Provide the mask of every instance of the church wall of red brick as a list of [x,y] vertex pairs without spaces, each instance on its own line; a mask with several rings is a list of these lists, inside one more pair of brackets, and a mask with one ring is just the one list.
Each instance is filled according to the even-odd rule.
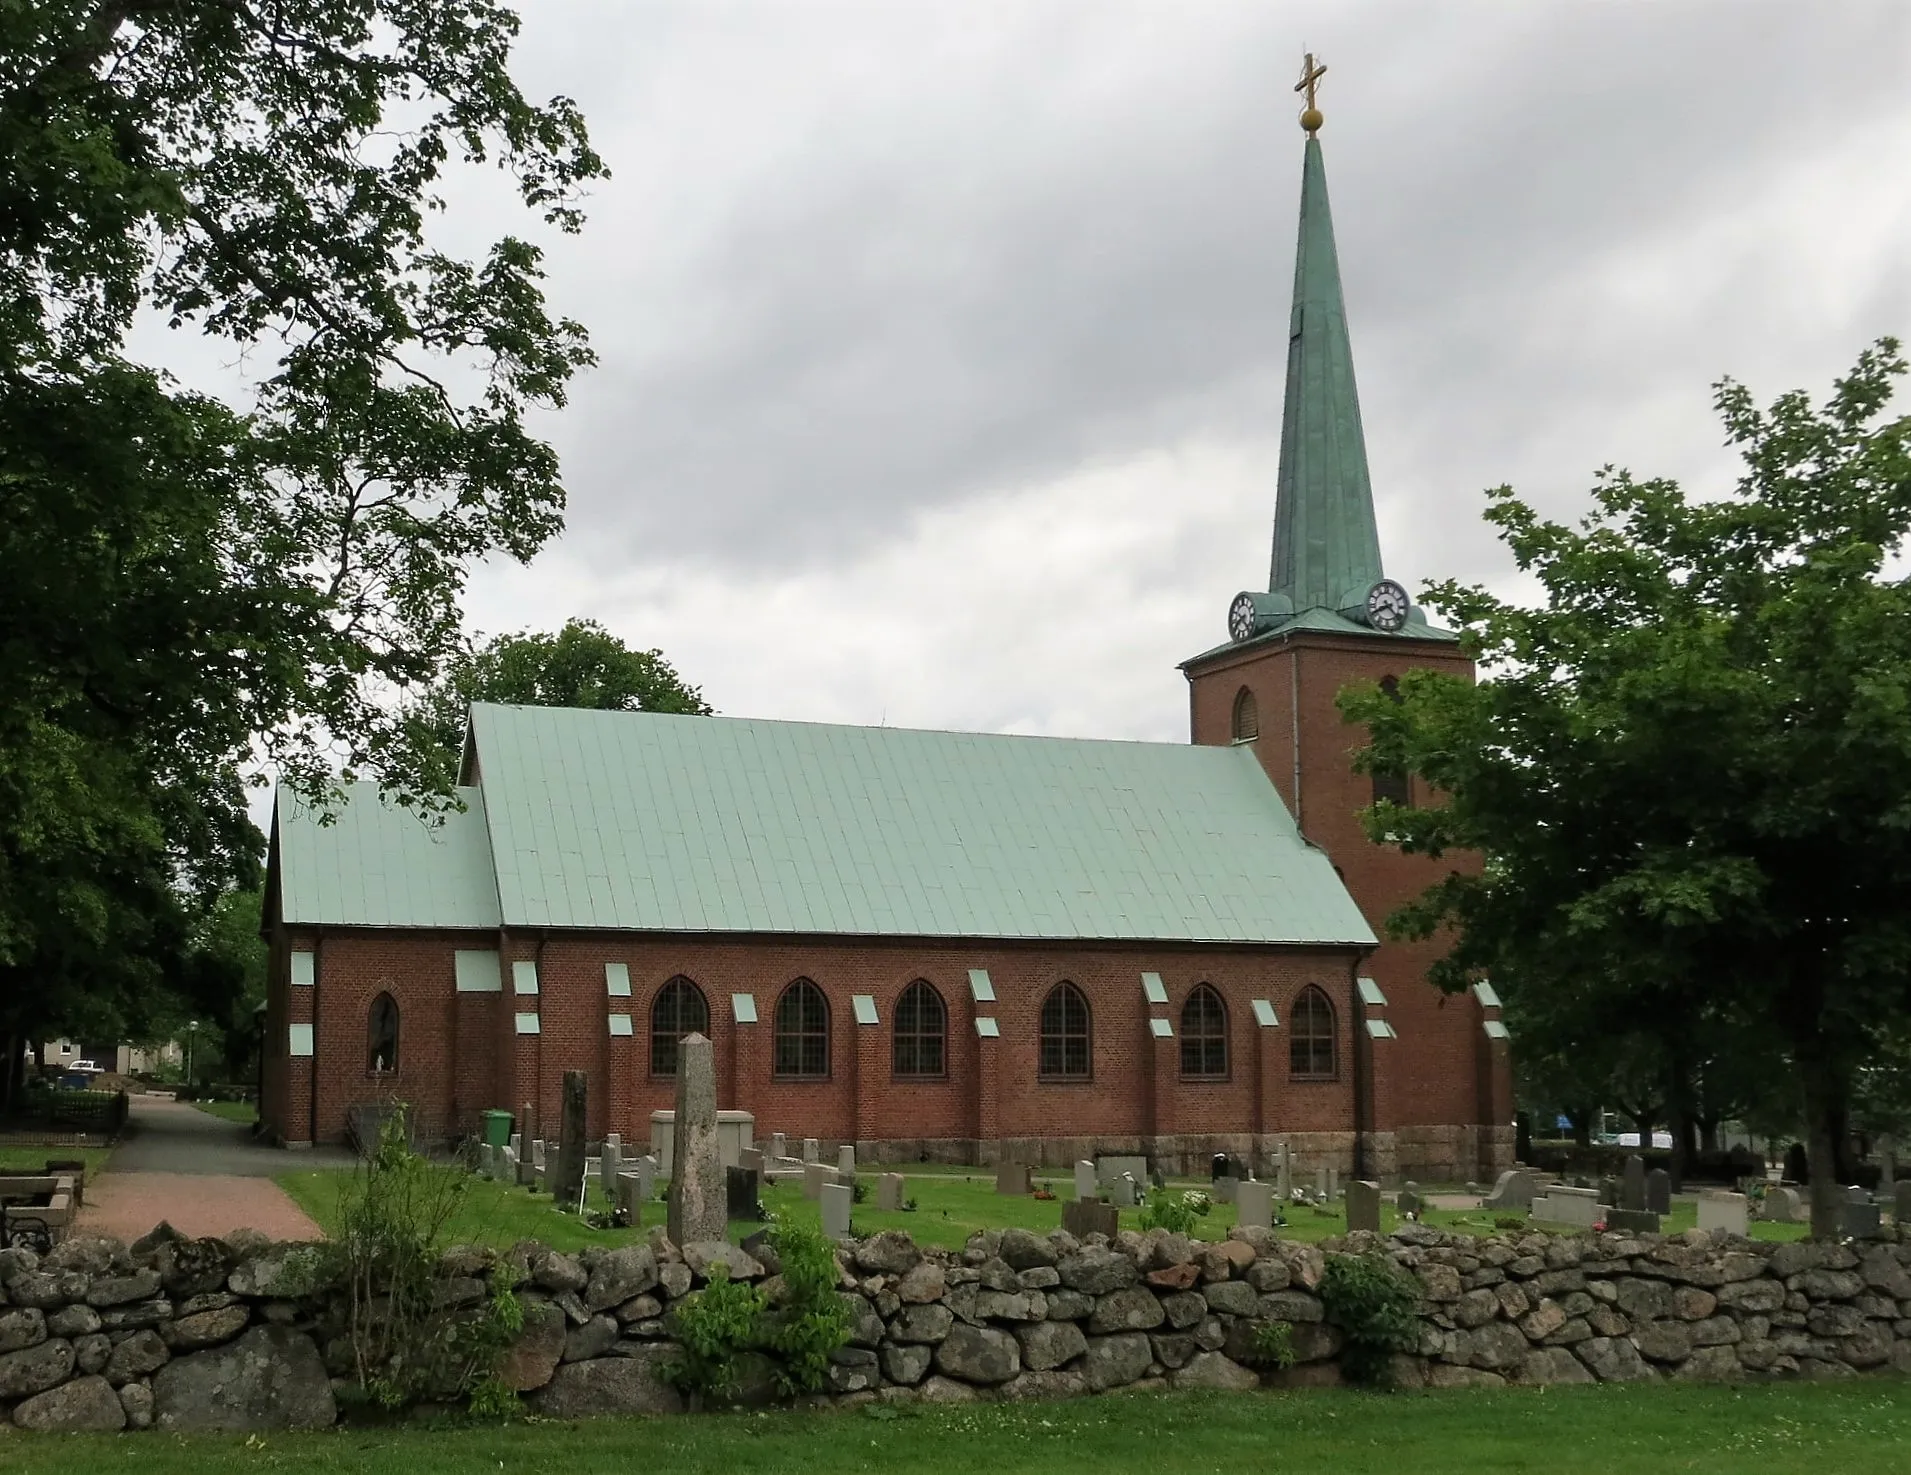
[[[860,940],[693,939],[613,934],[470,934],[291,929],[274,940],[267,1077],[286,1079],[287,1089],[267,1092],[266,1121],[286,1141],[341,1141],[352,1105],[391,1096],[408,1101],[433,1130],[473,1131],[480,1110],[497,1107],[555,1122],[566,1069],[590,1076],[589,1131],[648,1141],[650,1112],[674,1105],[674,1078],[651,1074],[650,1013],[658,992],[677,975],[694,981],[708,1004],[722,1106],[751,1110],[759,1132],[857,1143],[873,1158],[986,1158],[1004,1141],[1035,1157],[1141,1143],[1192,1162],[1209,1143],[1244,1151],[1253,1140],[1283,1136],[1337,1144],[1334,1160],[1348,1166],[1355,1097],[1355,949],[1084,946]],[[777,998],[796,978],[812,979],[830,1004],[830,1074],[821,1081],[778,1080],[770,1067]],[[1082,989],[1092,1013],[1092,1074],[1084,1081],[1045,1081],[1038,1070],[1040,1004],[1050,989],[1065,979]],[[945,1002],[946,1074],[935,1080],[899,1078],[891,1067],[896,998],[914,979],[928,980]],[[1289,1079],[1286,1026],[1294,997],[1309,984],[1322,988],[1337,1009],[1339,1076],[1330,1082]],[[1198,983],[1213,986],[1227,1006],[1228,1072],[1221,1080],[1180,1078],[1181,1006]],[[399,1067],[381,1076],[368,1068],[368,1014],[378,993],[389,992],[401,1009]],[[499,950],[502,993],[457,993],[453,952],[461,947]],[[285,1024],[314,1022],[316,1053],[309,1062],[284,1058]],[[291,949],[313,951],[318,982],[308,989],[288,985]],[[512,962],[536,965],[538,994],[515,995]],[[987,969],[997,999],[977,1004],[968,979],[972,968]],[[628,968],[630,997],[607,994],[605,964]],[[737,1023],[731,1000],[739,992],[755,995],[758,1023]],[[1269,998],[1283,1024],[1269,1031],[1255,1023],[1252,1000]],[[1141,972],[1161,974],[1169,1004],[1146,1003]],[[880,1023],[857,1024],[852,997],[872,996]],[[1178,1034],[1165,1042],[1151,1034],[1150,1017],[1170,1019]],[[612,1036],[610,1014],[629,1013],[633,1035]],[[538,1013],[538,1034],[516,1033],[518,1012]],[[996,1019],[1000,1037],[979,1037],[977,1015]],[[316,1067],[316,1100],[297,1086]]]

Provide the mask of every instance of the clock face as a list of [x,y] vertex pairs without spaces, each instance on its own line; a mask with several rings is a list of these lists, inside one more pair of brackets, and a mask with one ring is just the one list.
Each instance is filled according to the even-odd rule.
[[1369,590],[1366,601],[1367,621],[1372,627],[1385,632],[1396,632],[1405,624],[1410,608],[1409,596],[1402,586],[1391,580],[1382,579]]
[[1240,641],[1250,638],[1256,632],[1257,614],[1252,596],[1246,592],[1237,596],[1230,607],[1228,619],[1229,632],[1232,639]]

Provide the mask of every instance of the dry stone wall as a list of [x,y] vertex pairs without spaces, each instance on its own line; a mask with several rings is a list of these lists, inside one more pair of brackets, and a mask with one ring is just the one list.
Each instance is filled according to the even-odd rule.
[[[959,1401],[1063,1398],[1132,1385],[1234,1389],[1335,1384],[1343,1340],[1318,1292],[1331,1254],[1381,1252],[1416,1279],[1422,1294],[1419,1347],[1392,1359],[1394,1380],[1412,1386],[1848,1377],[1875,1371],[1911,1372],[1911,1238],[1775,1246],[1696,1231],[1675,1238],[1625,1235],[1464,1237],[1410,1224],[1388,1237],[1360,1234],[1309,1246],[1249,1228],[1215,1245],[1160,1231],[1108,1239],[1012,1230],[977,1235],[962,1252],[924,1250],[894,1231],[843,1247],[841,1292],[851,1313],[849,1343],[834,1356],[826,1402]],[[270,1244],[257,1235],[188,1241],[163,1228],[131,1246],[104,1239],[69,1239],[46,1255],[0,1250],[0,1413],[26,1430],[321,1428],[336,1421],[351,1358],[330,1323],[322,1259],[311,1246]],[[645,1244],[567,1255],[528,1243],[503,1253],[457,1248],[444,1256],[442,1301],[450,1307],[481,1302],[499,1265],[508,1265],[525,1307],[524,1325],[499,1374],[537,1412],[561,1418],[684,1410],[662,1371],[676,1354],[669,1311],[722,1264],[731,1277],[763,1282],[772,1302],[781,1292],[774,1251],[704,1241],[676,1247],[659,1231]],[[1267,1321],[1287,1323],[1295,1364],[1279,1370],[1253,1365],[1257,1329]],[[769,1368],[757,1367],[736,1394],[741,1402],[770,1401]]]

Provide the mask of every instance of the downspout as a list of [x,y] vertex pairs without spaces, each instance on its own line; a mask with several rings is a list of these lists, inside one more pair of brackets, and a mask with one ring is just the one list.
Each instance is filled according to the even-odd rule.
[[1366,1009],[1359,990],[1359,971],[1374,950],[1365,948],[1355,963],[1350,978],[1350,1015],[1355,1068],[1353,1178],[1369,1179],[1369,1136],[1373,1129],[1373,1041],[1366,1028]]

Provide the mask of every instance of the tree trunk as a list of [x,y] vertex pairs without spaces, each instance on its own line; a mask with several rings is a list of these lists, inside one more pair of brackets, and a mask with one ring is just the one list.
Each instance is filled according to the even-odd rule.
[[1800,1047],[1796,1056],[1804,1102],[1810,1174],[1811,1235],[1815,1239],[1836,1238],[1842,1228],[1838,1166],[1848,1130],[1847,1083],[1820,1049]]
[[1568,1112],[1572,1122],[1573,1139],[1576,1147],[1582,1150],[1589,1150],[1592,1144],[1592,1126],[1595,1113],[1594,1108],[1579,1108],[1569,1107]]
[[1697,1119],[1700,1132],[1699,1148],[1702,1154],[1715,1154],[1719,1152],[1719,1118],[1714,1117]]

